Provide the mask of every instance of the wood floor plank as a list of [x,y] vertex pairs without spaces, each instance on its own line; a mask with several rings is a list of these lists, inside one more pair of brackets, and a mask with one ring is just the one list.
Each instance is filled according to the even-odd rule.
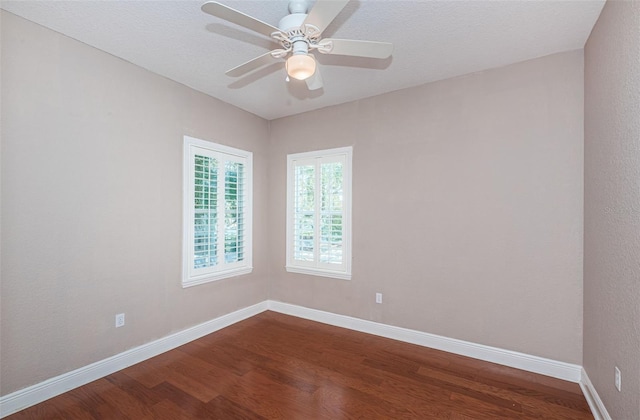
[[151,407],[152,413],[151,415],[141,420],[191,420],[197,417],[185,411],[171,401],[165,399],[156,404]]
[[587,403],[577,384],[444,352],[271,312],[265,312],[212,334],[14,414],[6,419],[133,419],[137,420],[168,419],[413,419],[472,420],[485,419],[593,419]]
[[484,381],[474,381],[455,374],[450,374],[442,370],[420,367],[418,374],[441,380],[448,383],[452,386],[464,389],[471,389],[484,394],[496,397],[519,404],[524,412],[529,411],[528,407],[535,409],[540,406],[540,402],[556,404],[555,410],[568,416],[574,416],[587,409],[582,404],[574,404],[572,400],[559,399],[555,398],[551,395],[538,392],[526,392],[526,390],[520,389],[514,390],[513,387],[502,388],[485,384]]

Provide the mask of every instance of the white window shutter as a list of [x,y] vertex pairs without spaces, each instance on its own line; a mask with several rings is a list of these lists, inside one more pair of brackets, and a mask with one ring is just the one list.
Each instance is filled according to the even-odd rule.
[[352,147],[288,155],[287,191],[287,271],[346,279],[351,278],[351,175]]
[[248,273],[252,271],[251,251],[252,187],[252,153],[185,136],[184,145],[184,176],[183,231],[183,287],[190,286],[224,278]]

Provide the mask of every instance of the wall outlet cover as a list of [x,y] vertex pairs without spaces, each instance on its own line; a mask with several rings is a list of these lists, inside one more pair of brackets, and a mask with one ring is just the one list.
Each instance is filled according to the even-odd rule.
[[118,313],[115,317],[115,327],[117,328],[121,327],[125,325],[125,314],[123,313],[119,314]]

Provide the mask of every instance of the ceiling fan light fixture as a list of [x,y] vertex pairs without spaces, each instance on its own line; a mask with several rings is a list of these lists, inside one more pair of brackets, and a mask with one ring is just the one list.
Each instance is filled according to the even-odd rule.
[[291,77],[298,80],[304,80],[312,76],[315,72],[316,68],[316,64],[315,60],[312,55],[302,54],[294,54],[288,58],[285,63],[287,74]]

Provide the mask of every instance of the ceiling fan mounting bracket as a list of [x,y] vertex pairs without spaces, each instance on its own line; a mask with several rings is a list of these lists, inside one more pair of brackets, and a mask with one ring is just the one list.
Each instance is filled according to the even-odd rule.
[[288,49],[279,49],[271,51],[270,54],[273,58],[280,59],[285,57],[290,53],[292,49],[290,48],[286,48]]
[[303,13],[307,13],[309,1],[307,0],[290,0],[288,5],[288,9],[291,14]]
[[321,41],[321,42],[313,46],[321,53],[325,54],[329,54],[333,51],[334,45],[332,41]]

